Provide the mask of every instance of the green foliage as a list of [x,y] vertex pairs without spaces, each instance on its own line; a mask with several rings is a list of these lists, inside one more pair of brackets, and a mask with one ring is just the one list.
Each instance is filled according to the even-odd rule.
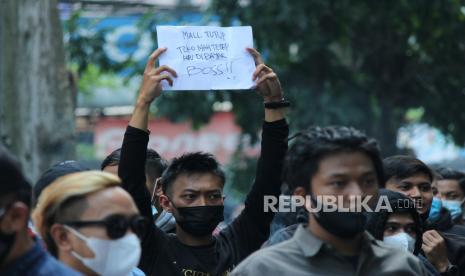
[[69,19],[64,22],[63,27],[65,35],[65,44],[68,63],[72,64],[76,67],[76,71],[79,76],[85,71],[87,70],[89,65],[93,65],[103,69],[104,71],[111,70],[113,65],[105,54],[103,47],[105,40],[106,30],[93,31],[99,20],[84,21],[81,17],[80,12],[74,12]]
[[300,128],[315,124],[337,124],[352,125],[362,129],[378,138],[386,155],[397,151],[395,145],[396,131],[404,122],[406,112],[412,108],[422,107],[425,111],[422,120],[451,134],[455,142],[462,144],[465,140],[465,128],[459,126],[465,125],[464,96],[465,79],[461,76],[465,63],[464,2],[459,0],[443,1],[420,1],[314,0],[287,1],[279,0],[213,0],[211,8],[213,12],[220,15],[225,26],[236,20],[253,27],[256,47],[264,53],[268,64],[278,72],[288,96],[293,100],[294,106],[290,117],[294,128]]
[[244,200],[243,196],[247,194],[254,180],[257,166],[257,158],[245,156],[241,151],[237,151],[233,156],[230,162],[226,168],[228,178],[227,181],[227,185],[225,188],[225,194],[234,198],[238,199],[242,202]]
[[88,144],[82,143],[78,143],[76,146],[76,155],[80,158],[84,160],[93,160],[95,159],[96,151],[95,146]]
[[[113,73],[103,73],[101,69],[97,66],[93,64],[88,64],[85,69],[81,73],[78,83],[78,89],[80,93],[87,95],[91,95],[96,88],[101,87],[113,88],[117,88],[123,84],[120,78],[116,77]],[[71,65],[71,69],[74,71],[79,71],[76,65]]]
[[[465,80],[461,75],[465,64],[465,2],[460,0],[440,1],[401,0],[397,1],[383,0],[374,1],[362,0],[212,0],[210,12],[205,14],[204,23],[208,22],[212,14],[220,15],[223,25],[231,25],[235,22],[253,27],[255,45],[262,53],[266,61],[279,75],[287,97],[292,100],[293,106],[289,116],[293,131],[316,124],[322,125],[337,124],[350,125],[362,129],[379,140],[385,154],[395,154],[397,129],[407,122],[420,120],[428,123],[451,135],[456,143],[463,144],[465,137],[465,112],[463,108]],[[263,108],[259,97],[251,93],[221,91],[206,93],[167,93],[155,104],[154,112],[175,121],[191,120],[196,128],[208,121],[213,112],[212,106],[216,102],[231,101],[236,120],[245,132],[255,138],[261,124]],[[95,79],[93,64],[97,66],[98,73],[117,72],[123,68],[132,68],[128,78],[143,73],[143,64],[129,61],[119,64],[111,63],[103,52],[104,35],[109,30],[99,30],[89,36],[82,36],[77,27],[80,17],[76,13],[65,25],[69,60],[88,83]],[[138,23],[141,32],[149,30],[156,42],[155,26],[160,23],[178,21],[186,10],[178,9],[174,11],[149,11]],[[96,22],[87,21],[90,30]]]

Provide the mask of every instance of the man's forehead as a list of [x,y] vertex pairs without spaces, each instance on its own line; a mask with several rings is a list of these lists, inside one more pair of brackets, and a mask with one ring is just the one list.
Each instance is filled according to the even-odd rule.
[[91,218],[100,219],[112,214],[118,213],[119,214],[133,214],[137,213],[137,209],[132,199],[128,193],[119,187],[111,187],[97,192],[89,195],[85,199],[88,206],[81,217],[86,218]]
[[414,175],[402,178],[395,176],[391,177],[388,181],[388,182],[398,184],[405,183],[414,184],[412,185],[423,184],[432,184],[430,179],[428,175],[423,173],[417,173],[419,174],[414,174]]
[[409,213],[394,213],[388,216],[387,223],[396,223],[403,224],[414,223],[414,221],[411,214]]
[[202,193],[209,192],[220,192],[223,190],[220,188],[205,188],[199,187],[201,188],[186,188],[181,191],[182,192]]
[[183,174],[176,178],[176,179],[173,183],[174,190],[181,191],[187,190],[202,191],[207,191],[222,190],[223,184],[219,177],[209,173],[205,174]]
[[318,173],[328,177],[358,174],[359,175],[371,174],[376,173],[372,160],[365,154],[358,152],[344,152],[340,153],[336,153],[325,157],[320,161],[318,169]]
[[457,180],[453,179],[444,179],[442,180],[438,180],[437,183],[437,187],[441,189],[452,188],[460,188],[459,186],[459,182]]

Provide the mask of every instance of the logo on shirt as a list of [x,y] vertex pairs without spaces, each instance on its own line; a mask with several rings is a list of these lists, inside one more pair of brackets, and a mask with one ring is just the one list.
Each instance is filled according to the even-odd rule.
[[[190,269],[182,269],[182,272],[184,276],[211,276],[213,275],[207,272],[197,271]],[[229,269],[220,274],[222,276],[228,276],[231,270]]]

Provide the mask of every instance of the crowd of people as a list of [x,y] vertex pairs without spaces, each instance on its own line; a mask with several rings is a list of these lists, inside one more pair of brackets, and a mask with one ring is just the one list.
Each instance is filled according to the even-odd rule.
[[[291,140],[284,112],[289,105],[276,73],[264,64],[260,54],[254,49],[247,49],[255,61],[256,69],[252,77],[264,102],[264,121],[262,126],[261,149],[255,176],[241,212],[227,226],[218,226],[224,219],[225,173],[213,155],[201,152],[187,153],[168,161],[148,146],[150,131],[148,127],[150,105],[162,94],[162,81],[172,84],[178,74],[168,66],[155,67],[156,61],[167,49],[159,48],[150,56],[145,69],[138,97],[120,149],[116,149],[102,163],[100,171],[87,168],[77,161],[65,161],[51,166],[32,187],[16,160],[6,149],[0,148],[0,275],[100,275],[121,276],[134,275],[233,276],[280,275],[465,275],[465,173],[447,168],[432,168],[416,158],[409,156],[392,156],[383,159],[376,141],[355,128],[341,126],[313,127],[301,131]],[[265,210],[265,198],[280,196],[283,184],[293,196],[306,199],[297,210],[285,214],[289,223],[271,235],[271,226],[275,214]],[[373,206],[383,197],[391,208],[368,212],[364,210],[314,210],[325,196],[339,197],[343,206],[348,206],[357,196]]]

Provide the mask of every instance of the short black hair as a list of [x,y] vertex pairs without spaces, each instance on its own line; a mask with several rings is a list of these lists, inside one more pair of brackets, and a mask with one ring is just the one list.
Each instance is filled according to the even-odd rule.
[[332,126],[328,127],[312,127],[296,135],[296,140],[289,149],[285,159],[284,174],[284,179],[292,192],[298,187],[304,187],[306,191],[310,191],[311,179],[318,169],[320,161],[325,157],[331,154],[346,152],[361,152],[365,154],[372,160],[377,176],[378,182],[383,181],[383,168],[378,145],[375,139],[369,138],[363,133],[351,127],[337,126]]
[[[150,182],[153,183],[156,179],[160,177],[163,172],[167,167],[167,161],[160,156],[155,150],[148,148],[147,150],[145,167],[145,171],[147,175]],[[101,164],[101,170],[102,170],[109,166],[114,166],[119,165],[120,160],[121,156],[121,148],[115,150],[106,157]]]
[[420,160],[414,157],[405,155],[398,155],[396,156],[392,156],[384,159],[383,161],[385,181],[383,183],[383,187],[385,187],[385,183],[391,179],[400,180],[419,174],[426,174],[432,183],[434,179],[433,171],[424,163]]
[[217,160],[216,160],[212,154],[200,152],[194,152],[192,153],[188,153],[176,158],[174,158],[162,175],[161,182],[163,192],[166,194],[172,184],[180,175],[184,175],[201,174],[210,173],[218,177],[224,186],[225,180],[225,174]]
[[[56,212],[54,216],[50,218],[51,223],[49,224],[51,225],[54,223],[64,224],[65,222],[72,221],[76,221],[80,219],[85,210],[89,207],[86,195],[80,195],[71,197],[64,201],[55,212]],[[51,255],[58,259],[58,248],[49,230],[44,238],[47,248]]]
[[442,177],[438,180],[455,180],[458,182],[461,189],[464,194],[465,194],[465,173],[462,172],[454,169],[441,167],[436,170],[436,172]]
[[161,176],[164,171],[168,166],[168,162],[159,155],[155,150],[151,149],[147,149],[146,161],[145,166],[145,171],[147,176],[150,183],[154,183],[157,178],[161,177]]
[[12,200],[22,202],[29,207],[31,207],[31,200],[32,188],[30,184],[22,172],[20,164],[16,158],[8,151],[0,145],[0,196],[5,196],[15,198]]
[[110,153],[102,162],[101,165],[101,170],[104,170],[106,167],[111,166],[119,165],[119,163],[121,155],[121,148],[119,148]]

